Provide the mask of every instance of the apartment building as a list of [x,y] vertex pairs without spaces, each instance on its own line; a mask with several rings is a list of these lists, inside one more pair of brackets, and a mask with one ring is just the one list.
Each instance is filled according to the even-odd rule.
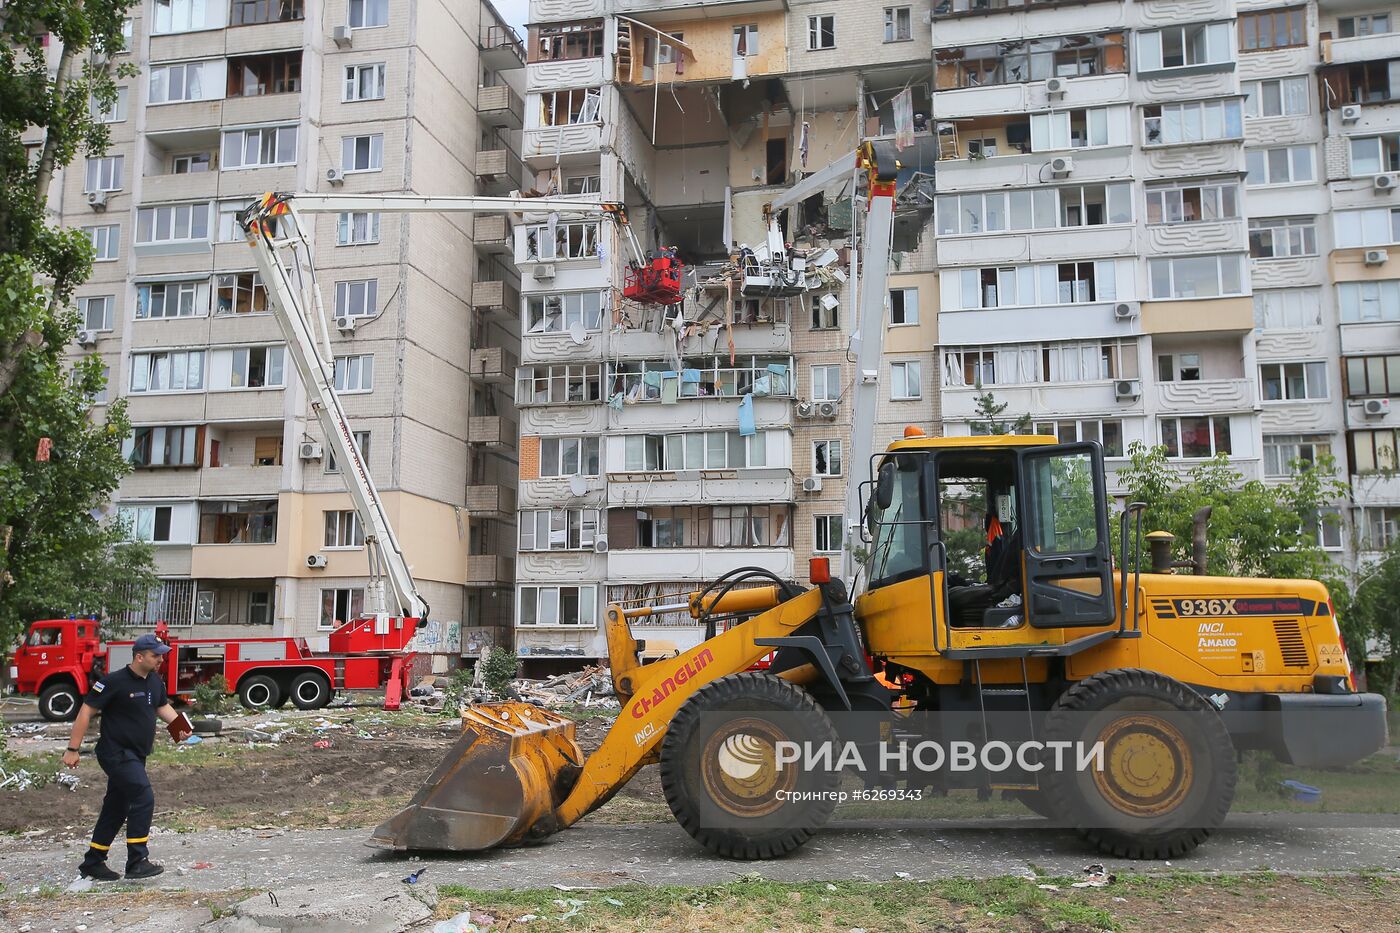
[[1400,207],[1395,190],[1400,181],[1400,13],[1385,4],[1351,4],[1328,0],[1308,9],[1317,24],[1316,56],[1326,108],[1317,124],[1322,146],[1322,170],[1331,212],[1330,239],[1323,248],[1326,297],[1334,310],[1341,355],[1342,413],[1352,493],[1352,536],[1362,560],[1395,541],[1400,523],[1400,483],[1396,479],[1399,414],[1391,410],[1400,389]]
[[[936,156],[927,122],[928,4],[893,6],[885,17],[854,14],[835,2],[641,2],[637,0],[536,0],[530,8],[523,148],[528,186],[565,195],[592,194],[625,202],[642,248],[672,247],[688,267],[685,300],[669,309],[622,299],[629,247],[611,224],[529,218],[516,233],[515,258],[522,272],[521,366],[515,401],[521,418],[516,643],[529,671],[543,672],[607,654],[599,622],[607,602],[662,598],[709,582],[735,567],[759,565],[786,579],[802,575],[811,554],[840,555],[845,487],[856,465],[848,462],[853,367],[845,352],[855,319],[852,263],[853,182],[837,184],[783,216],[785,239],[800,254],[824,258],[819,285],[789,289],[743,285],[732,257],[768,256],[763,206],[791,182],[852,150],[863,138],[894,136],[893,97],[910,87],[922,120],[914,151],[904,151],[896,258],[887,315],[889,356],[879,430],[882,441],[899,435],[908,422],[936,427],[936,313],[931,243],[923,234],[932,206],[924,174]],[[689,646],[703,637],[701,627],[668,619],[639,624],[647,635]]]
[[[1329,453],[1350,474],[1353,497],[1319,520],[1318,541],[1348,562],[1393,540],[1397,486],[1383,474],[1396,463],[1387,366],[1400,365],[1395,355],[1397,286],[1385,247],[1400,238],[1400,212],[1394,209],[1396,109],[1390,81],[1400,78],[1400,43],[1385,5],[1238,3],[983,4],[952,1],[934,10],[934,116],[940,131],[938,236],[945,423],[950,434],[968,431],[980,385],[1064,440],[1099,439],[1114,466],[1134,439],[1163,445],[1182,468],[1224,451],[1244,477],[1283,481],[1295,467]],[[989,342],[987,333],[1017,334],[1015,341]]]
[[[500,191],[501,179],[518,178],[523,48],[488,0],[403,4],[380,0],[150,0],[131,9],[127,62],[140,76],[120,79],[109,153],[69,167],[57,198],[61,222],[88,231],[98,252],[93,275],[76,296],[84,327],[73,353],[100,354],[110,374],[106,402],[125,396],[134,430],[125,447],[135,470],[122,482],[112,506],[131,520],[135,537],[154,543],[161,585],[132,623],[191,626],[200,636],[270,634],[317,636],[361,611],[368,571],[362,529],[307,402],[234,219],[261,191],[455,194]],[[510,389],[519,344],[514,266],[506,260],[506,218],[350,212],[309,216],[314,264],[329,315],[336,386],[434,619],[424,649],[475,654],[484,642],[508,641],[515,534],[515,420]]]

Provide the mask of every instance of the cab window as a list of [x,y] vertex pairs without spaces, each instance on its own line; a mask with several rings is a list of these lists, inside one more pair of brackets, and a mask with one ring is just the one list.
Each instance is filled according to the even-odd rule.
[[868,564],[869,589],[887,585],[925,573],[924,512],[921,505],[920,484],[925,456],[904,455],[896,458],[897,467],[891,502],[888,508],[877,514],[879,524]]
[[61,629],[53,627],[35,628],[31,633],[27,644],[31,647],[46,647],[59,646],[61,642]]
[[1039,553],[1083,553],[1097,550],[1099,543],[1092,460],[1088,451],[1075,451],[1065,454],[1028,460],[1025,480],[1027,494],[1034,504],[1025,544]]

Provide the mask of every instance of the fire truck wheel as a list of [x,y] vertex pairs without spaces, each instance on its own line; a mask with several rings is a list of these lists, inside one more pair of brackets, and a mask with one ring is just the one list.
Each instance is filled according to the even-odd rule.
[[291,683],[290,692],[291,701],[298,709],[305,710],[319,709],[327,705],[331,697],[330,683],[324,674],[319,672],[306,672],[297,676]]
[[260,710],[272,708],[278,705],[282,699],[282,690],[274,679],[266,675],[253,675],[244,679],[239,685],[238,693],[241,704],[251,710]]
[[42,690],[39,701],[40,714],[46,720],[52,722],[72,721],[76,716],[79,706],[80,698],[75,687],[70,683],[56,683]]
[[795,742],[801,747],[835,746],[837,736],[831,720],[805,689],[764,673],[744,672],[720,678],[696,691],[676,712],[662,742],[660,761],[661,780],[667,803],[680,825],[705,848],[722,857],[745,860],[775,858],[797,849],[826,822],[834,808],[841,775],[833,769],[779,763],[777,754],[779,742]]

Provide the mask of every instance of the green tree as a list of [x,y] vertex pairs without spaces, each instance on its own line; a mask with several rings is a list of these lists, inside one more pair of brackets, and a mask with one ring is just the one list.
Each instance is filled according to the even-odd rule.
[[[1031,434],[1033,425],[1031,415],[1024,413],[1015,418],[1007,419],[1001,417],[1008,407],[1010,403],[999,402],[993,392],[987,390],[976,397],[976,414],[980,417],[970,422],[971,432],[975,435]],[[980,391],[982,387],[979,381],[976,388]]]
[[[1368,686],[1386,694],[1393,701],[1400,699],[1400,604],[1396,594],[1400,594],[1400,540],[1391,543],[1375,562],[1365,566],[1355,579],[1350,609],[1348,613],[1353,625],[1376,642],[1382,657],[1376,677]],[[1365,662],[1364,646],[1360,649],[1352,649],[1349,642],[1350,657],[1354,666],[1360,668]]]
[[[1207,571],[1213,575],[1319,580],[1327,586],[1342,620],[1344,637],[1353,658],[1363,650],[1367,633],[1348,612],[1350,592],[1344,570],[1323,550],[1317,538],[1318,521],[1338,521],[1328,506],[1347,497],[1347,487],[1329,456],[1312,465],[1295,462],[1292,477],[1275,485],[1243,478],[1224,453],[1182,472],[1172,468],[1164,448],[1135,442],[1128,447],[1128,463],[1117,472],[1118,483],[1127,490],[1126,501],[1147,503],[1142,520],[1144,532],[1162,529],[1176,535],[1178,555],[1191,540],[1193,515],[1202,507],[1211,507],[1207,552]],[[1146,572],[1149,560],[1145,546],[1135,559]]]
[[63,353],[75,336],[79,321],[71,303],[74,290],[91,272],[92,249],[84,232],[54,227],[47,209],[55,175],[80,153],[101,154],[108,144],[107,127],[93,116],[117,101],[115,76],[135,73],[131,66],[115,67],[110,60],[124,49],[125,0],[10,0],[0,8],[0,545],[0,652],[8,648],[18,630],[35,617],[71,613],[116,616],[144,597],[152,578],[150,547],[125,543],[123,529],[100,511],[129,467],[120,454],[129,427],[123,402],[110,404],[101,423],[90,418],[90,401],[105,385],[102,362],[93,356],[68,366]]

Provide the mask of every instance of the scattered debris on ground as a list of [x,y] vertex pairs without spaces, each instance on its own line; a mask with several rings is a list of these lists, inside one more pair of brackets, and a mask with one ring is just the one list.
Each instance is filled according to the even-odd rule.
[[[580,672],[560,674],[546,679],[515,679],[506,690],[499,692],[490,689],[477,681],[467,685],[460,691],[460,702],[467,705],[508,701],[522,701],[553,709],[568,708],[614,710],[619,709],[608,668],[591,665]],[[450,679],[446,677],[426,677],[409,691],[409,701],[419,708],[428,711],[453,712],[445,708],[452,696]]]

